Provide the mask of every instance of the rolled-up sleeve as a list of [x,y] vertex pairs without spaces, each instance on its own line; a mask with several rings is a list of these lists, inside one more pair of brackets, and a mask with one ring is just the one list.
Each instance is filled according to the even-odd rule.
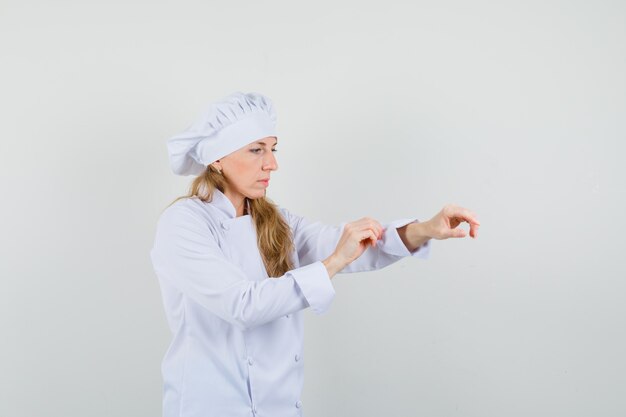
[[[413,257],[428,259],[430,255],[430,240],[413,251],[409,251],[402,241],[397,231],[398,228],[410,223],[419,222],[418,218],[405,218],[382,224],[384,231],[381,240],[378,240],[375,247],[369,246],[362,255],[339,272],[346,273],[367,271],[381,269],[405,257]],[[342,234],[347,222],[343,222],[337,226],[327,225],[320,222],[313,222],[282,208],[283,214],[291,226],[294,236],[294,241],[301,265],[322,261],[330,256],[334,251]]]
[[383,234],[381,250],[390,254],[403,257],[415,257],[424,259],[428,259],[430,256],[430,239],[413,251],[409,251],[399,235],[397,229],[411,223],[419,223],[418,219],[414,218],[393,221],[383,227],[387,228]]
[[[293,275],[299,287],[303,293],[307,301],[314,313],[319,315],[325,313],[328,309],[335,296],[335,291],[325,266],[321,261],[319,261],[296,269],[297,273]],[[325,279],[320,279],[320,276],[327,278]]]
[[244,271],[225,257],[208,225],[196,214],[182,206],[171,206],[162,213],[159,219],[154,244],[150,255],[155,272],[159,278],[165,280],[181,292],[213,313],[241,330],[245,330],[262,325],[283,316],[310,306],[315,314],[321,314],[326,311],[334,298],[335,292],[323,263],[319,262],[289,271],[281,277],[252,281],[247,278]]

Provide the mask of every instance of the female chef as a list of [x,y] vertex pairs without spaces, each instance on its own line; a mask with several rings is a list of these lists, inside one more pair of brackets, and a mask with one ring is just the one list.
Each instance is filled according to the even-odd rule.
[[310,221],[274,204],[265,196],[271,173],[278,168],[274,154],[278,140],[275,129],[276,115],[271,100],[261,94],[237,92],[211,105],[188,130],[168,140],[169,159],[174,174],[195,176],[188,195],[176,199],[159,217],[151,259],[160,284],[167,320],[174,337],[162,361],[164,417],[275,417],[302,416],[301,392],[303,385],[303,310],[309,306],[317,316],[327,311],[335,295],[331,280],[335,274],[381,269],[407,256],[428,258],[430,238],[465,237],[465,231],[455,228],[462,222],[470,223],[470,235],[475,238],[479,224],[472,211],[450,204],[428,222],[420,222],[414,218],[397,220],[384,225],[369,217],[334,227]]

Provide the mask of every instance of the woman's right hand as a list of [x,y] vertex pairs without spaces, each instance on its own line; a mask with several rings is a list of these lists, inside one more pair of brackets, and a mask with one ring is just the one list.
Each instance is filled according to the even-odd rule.
[[330,277],[362,255],[369,246],[375,247],[377,240],[382,239],[383,227],[379,222],[369,217],[365,217],[361,219],[346,224],[343,231],[336,248],[334,252],[324,263],[329,271]]

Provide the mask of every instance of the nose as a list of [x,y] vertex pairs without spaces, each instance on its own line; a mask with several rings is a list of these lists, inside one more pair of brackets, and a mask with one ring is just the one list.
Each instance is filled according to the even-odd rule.
[[264,170],[277,170],[278,166],[277,161],[273,152],[268,152],[267,155],[268,155],[266,159],[264,161]]

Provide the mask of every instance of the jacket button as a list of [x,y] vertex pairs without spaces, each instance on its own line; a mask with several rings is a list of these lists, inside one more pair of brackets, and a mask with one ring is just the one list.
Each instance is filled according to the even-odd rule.
[[298,409],[299,408],[302,406],[302,402],[301,401],[297,401],[295,405]]
[[296,354],[295,356],[295,360],[296,362],[300,360],[300,358],[299,354]]
[[229,229],[229,225],[224,222],[222,222],[221,225],[223,229],[227,230]]
[[253,364],[253,360],[250,356],[248,359],[248,363],[251,367]]

